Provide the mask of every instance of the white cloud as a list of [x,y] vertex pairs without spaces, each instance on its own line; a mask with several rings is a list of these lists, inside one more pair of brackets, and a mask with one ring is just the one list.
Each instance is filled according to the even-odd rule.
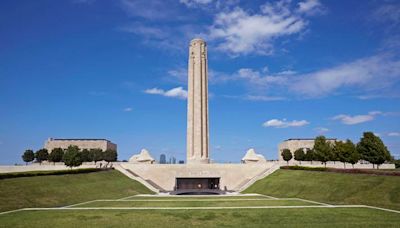
[[277,76],[265,75],[263,77],[259,71],[255,71],[251,69],[247,68],[243,68],[238,70],[238,71],[234,76],[234,78],[240,79],[244,79],[254,85],[263,86],[270,84],[283,84],[285,83],[287,79],[286,77]]
[[184,4],[188,7],[194,7],[200,5],[206,5],[214,1],[212,0],[180,0],[179,2]]
[[313,130],[316,130],[319,134],[323,134],[329,131],[329,129],[324,127],[318,127]]
[[126,107],[128,108],[124,108],[123,111],[126,112],[131,112],[133,109],[130,107]]
[[390,86],[400,79],[400,61],[394,59],[387,55],[377,55],[367,58],[361,59],[334,67],[321,70],[307,74],[297,75],[296,79],[292,81],[290,88],[292,91],[312,97],[321,96],[326,95],[340,88],[347,87],[356,87],[370,91],[385,88]]
[[177,87],[166,91],[162,89],[154,88],[145,90],[144,92],[148,94],[153,94],[160,95],[168,97],[172,97],[182,99],[186,99],[187,97],[187,91],[185,90],[181,87]]
[[243,98],[246,100],[257,101],[276,101],[283,100],[287,99],[285,97],[273,96],[254,95],[247,95]]
[[305,120],[301,120],[299,121],[295,120],[291,121],[287,121],[286,119],[278,120],[280,119],[272,119],[263,123],[262,126],[267,127],[283,128],[292,127],[299,127],[304,126],[309,124],[309,122]]
[[321,3],[317,0],[305,0],[307,1],[297,3],[299,7],[298,10],[299,12],[311,15],[319,13],[322,13],[323,11]]
[[363,115],[354,115],[354,116],[343,114],[338,115],[333,117],[332,119],[341,121],[344,124],[349,125],[353,125],[371,121],[374,120],[377,115],[382,115],[383,113],[379,111],[372,111],[367,114]]
[[181,67],[179,68],[178,68],[171,70],[168,71],[168,75],[171,80],[172,78],[172,81],[182,84],[187,84],[188,73],[186,68]]
[[237,55],[255,53],[265,55],[273,54],[273,42],[276,38],[290,35],[298,33],[304,30],[308,23],[304,16],[308,12],[315,10],[315,4],[319,1],[311,1],[315,3],[307,1],[300,4],[298,9],[293,10],[290,1],[284,0],[271,3],[267,3],[261,6],[259,13],[252,14],[239,7],[237,7],[230,11],[224,11],[217,14],[214,19],[213,25],[210,27],[208,37],[212,40],[218,41],[218,49],[234,56]]
[[400,132],[390,132],[386,135],[394,137],[399,137],[400,136]]

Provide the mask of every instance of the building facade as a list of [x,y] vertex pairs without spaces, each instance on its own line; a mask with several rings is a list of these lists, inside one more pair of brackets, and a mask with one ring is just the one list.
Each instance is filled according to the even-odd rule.
[[44,148],[48,150],[49,154],[54,148],[59,148],[66,149],[70,146],[77,146],[81,149],[100,149],[104,151],[107,150],[117,150],[117,145],[108,140],[104,139],[61,139],[49,138],[45,143]]
[[[305,139],[297,138],[299,139],[288,139],[279,144],[278,149],[278,153],[279,161],[284,161],[281,154],[284,149],[289,149],[293,156],[294,158],[294,152],[298,149],[302,148],[306,151],[308,149],[312,149],[314,146],[315,138]],[[327,142],[333,143],[337,141],[337,139],[333,138],[329,138],[328,137]]]

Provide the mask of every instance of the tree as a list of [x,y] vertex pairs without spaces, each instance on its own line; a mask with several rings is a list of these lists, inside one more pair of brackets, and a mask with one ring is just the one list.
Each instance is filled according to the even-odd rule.
[[113,150],[106,150],[103,154],[103,158],[106,162],[107,160],[107,167],[109,163],[112,162],[117,161],[117,151]]
[[352,168],[354,168],[354,164],[356,164],[360,159],[360,155],[356,149],[351,154],[349,159],[349,163],[352,164]]
[[96,165],[97,161],[99,161],[103,160],[103,151],[100,149],[91,149],[89,154],[90,160],[95,162]]
[[395,167],[397,169],[399,169],[400,167],[400,159],[394,161]]
[[354,164],[358,162],[359,158],[357,151],[355,146],[351,140],[347,139],[346,142],[339,141],[335,142],[333,149],[334,153],[336,153],[338,157],[339,161],[343,162],[344,166],[345,169],[346,167],[346,162],[351,163],[353,166],[354,168]]
[[300,162],[300,166],[301,165],[301,161],[305,161],[306,155],[304,152],[304,149],[302,148],[297,149],[294,153],[294,159]]
[[83,162],[90,162],[92,161],[90,157],[90,151],[87,149],[83,149],[81,152],[81,157]]
[[290,150],[288,149],[283,149],[281,155],[282,157],[287,163],[289,166],[289,161],[291,160],[293,156]]
[[72,169],[72,167],[76,167],[81,165],[82,164],[82,160],[80,151],[78,147],[76,146],[69,146],[66,151],[63,157],[64,164]]
[[325,140],[327,139],[323,136],[318,136],[315,140],[314,147],[313,149],[315,153],[316,160],[321,161],[325,166],[326,168],[326,162],[330,160],[332,156],[332,147],[330,143]]
[[34,152],[32,150],[28,149],[29,150],[25,150],[24,154],[22,156],[23,161],[27,163],[26,164],[27,166],[28,162],[32,162],[34,160],[35,156]]
[[376,163],[377,167],[378,169],[380,165],[386,161],[390,160],[391,156],[389,151],[380,138],[373,133],[371,132],[364,132],[362,137],[360,141],[357,145],[357,150],[361,157],[361,159],[365,160],[373,164],[373,168]]
[[35,157],[36,161],[40,163],[41,165],[42,161],[43,161],[47,160],[49,155],[47,149],[42,149],[38,150],[35,154]]
[[64,150],[61,148],[54,148],[51,152],[48,157],[48,160],[54,164],[54,166],[56,162],[61,162],[64,154]]
[[305,161],[310,161],[312,165],[312,161],[315,160],[315,154],[313,149],[311,149],[307,148],[306,150]]

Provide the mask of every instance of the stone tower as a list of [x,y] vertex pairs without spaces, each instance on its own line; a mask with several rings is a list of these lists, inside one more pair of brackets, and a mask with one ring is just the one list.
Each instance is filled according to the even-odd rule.
[[187,163],[209,163],[209,136],[208,113],[208,77],[207,54],[207,48],[204,40],[196,38],[190,42],[189,50],[188,71],[188,103],[187,126]]

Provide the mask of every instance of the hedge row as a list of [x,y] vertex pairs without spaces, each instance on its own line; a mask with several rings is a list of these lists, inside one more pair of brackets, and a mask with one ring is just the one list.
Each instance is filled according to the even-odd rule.
[[56,175],[75,174],[89,173],[103,171],[108,169],[88,168],[84,168],[86,169],[76,169],[64,170],[44,171],[38,171],[24,172],[4,173],[0,173],[0,179],[16,178],[23,177],[43,176],[52,175]]
[[322,171],[340,173],[362,174],[382,175],[391,176],[400,176],[400,171],[396,170],[384,170],[364,169],[339,169],[333,168],[315,167],[295,166],[282,166],[281,169],[297,170],[316,171]]

